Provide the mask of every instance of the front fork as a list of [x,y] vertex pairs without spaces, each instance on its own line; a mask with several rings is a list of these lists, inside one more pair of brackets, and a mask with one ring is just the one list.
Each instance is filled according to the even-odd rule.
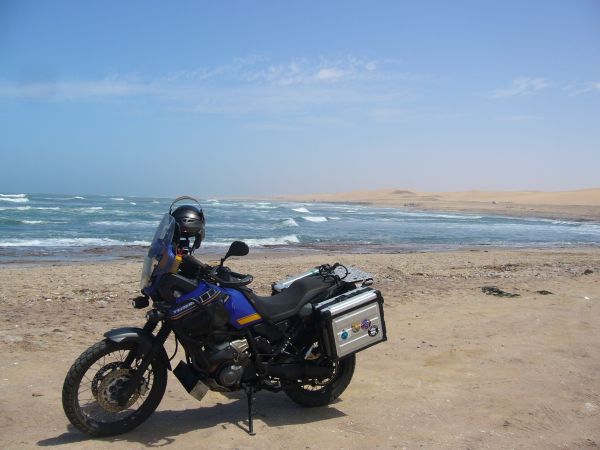
[[[130,352],[124,361],[125,367],[130,367],[135,359],[141,358],[140,363],[133,372],[133,376],[128,381],[123,389],[118,394],[118,402],[119,406],[124,407],[137,388],[138,388],[147,369],[152,360],[158,356],[163,358],[166,353],[164,347],[165,342],[172,330],[169,324],[163,321],[160,330],[152,340],[152,345],[148,348],[144,348],[140,344],[136,350]],[[151,336],[159,321],[149,318],[142,331],[145,336]]]

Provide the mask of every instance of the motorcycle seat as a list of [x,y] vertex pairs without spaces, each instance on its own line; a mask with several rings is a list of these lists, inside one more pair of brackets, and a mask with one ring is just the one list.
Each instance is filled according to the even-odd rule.
[[270,296],[259,296],[250,291],[247,295],[260,315],[264,318],[274,322],[286,319],[298,313],[303,306],[312,300],[317,298],[333,286],[335,282],[331,280],[325,280],[319,276],[309,276],[296,281],[280,293]]

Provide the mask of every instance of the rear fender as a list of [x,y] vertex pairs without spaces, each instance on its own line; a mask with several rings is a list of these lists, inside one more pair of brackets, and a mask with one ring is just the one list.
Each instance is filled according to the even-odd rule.
[[[138,351],[136,356],[140,358],[147,354],[151,349],[153,344],[154,336],[146,333],[141,328],[131,327],[124,327],[111,330],[105,333],[104,336],[109,340],[116,343],[125,342],[135,342],[138,346]],[[166,351],[162,345],[157,350],[158,356],[164,361],[169,370],[172,370],[172,368]]]

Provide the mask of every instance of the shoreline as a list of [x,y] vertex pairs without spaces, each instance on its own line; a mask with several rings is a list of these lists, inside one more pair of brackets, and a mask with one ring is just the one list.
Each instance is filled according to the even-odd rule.
[[[349,255],[353,257],[379,255],[383,256],[406,255],[428,255],[501,252],[516,253],[534,252],[547,253],[593,252],[600,251],[600,243],[596,245],[584,244],[542,246],[538,245],[503,246],[497,245],[468,245],[410,246],[363,246],[323,246],[318,248],[309,246],[291,246],[251,248],[249,255],[242,258],[237,258],[233,261],[261,261],[267,258],[287,260],[291,258],[310,257],[343,257]],[[74,258],[60,257],[49,255],[44,257],[34,256],[16,259],[0,255],[0,270],[9,270],[16,267],[25,268],[75,266],[114,264],[137,264],[141,267],[146,251],[129,254],[110,255],[110,247],[103,247],[99,249],[106,253],[101,256],[91,257],[78,256]],[[205,262],[218,262],[225,252],[212,251],[196,252],[194,256]],[[128,247],[119,245],[118,249],[122,251]]]

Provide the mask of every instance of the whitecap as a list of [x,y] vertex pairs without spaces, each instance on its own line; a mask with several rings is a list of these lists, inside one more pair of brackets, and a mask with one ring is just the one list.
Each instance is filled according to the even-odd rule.
[[155,200],[151,202],[154,204],[159,204],[159,201]]
[[29,199],[26,197],[12,197],[2,196],[4,197],[0,197],[0,201],[2,201],[14,203],[24,203],[29,202]]
[[124,201],[124,198],[120,197],[116,198],[111,198],[111,200],[118,201]]
[[42,199],[47,200],[75,200],[77,199],[82,200],[86,198],[79,196],[76,196],[72,197],[42,197]]
[[292,210],[297,212],[304,213],[310,213],[310,212],[307,208],[303,207],[299,207],[301,208],[293,208]]
[[136,245],[149,245],[149,242],[145,241],[136,241],[128,242],[105,238],[48,238],[44,239],[8,239],[0,242],[0,247],[71,247],[94,246],[113,246]]
[[282,222],[282,225],[289,226],[297,227],[299,226],[297,222],[292,218],[288,218]]
[[152,226],[153,227],[157,225],[157,221],[93,221],[89,223],[96,226],[129,227],[135,226],[142,227],[148,227]]
[[302,218],[307,221],[312,222],[326,222],[327,220],[327,218],[322,216],[303,216]]
[[25,198],[26,196],[26,194],[0,194],[0,198]]
[[243,240],[250,246],[255,246],[257,247],[266,246],[283,245],[301,243],[297,235],[286,235],[286,236],[270,238],[249,239]]
[[36,220],[22,220],[21,223],[26,224],[38,224],[47,223],[46,221]]
[[95,206],[97,207],[93,207],[79,208],[78,209],[83,212],[88,213],[97,212],[95,211],[103,210],[103,207],[99,206]]
[[242,205],[243,208],[254,209],[275,209],[278,207],[276,206],[269,206],[269,204],[261,203],[246,203]]
[[329,217],[326,219],[331,220],[341,220],[341,218],[339,217]]
[[148,241],[144,241],[136,240],[134,241],[123,244],[125,245],[129,245],[144,246],[148,246],[152,243]]
[[129,202],[130,204],[135,206],[136,205],[138,204],[135,202]]
[[31,208],[31,206],[22,206],[18,207],[0,207],[0,211],[4,211],[6,210],[10,211],[17,210],[30,210]]
[[202,248],[213,247],[228,247],[232,244],[231,243],[233,240],[226,242],[203,241],[202,244]]
[[[292,234],[280,237],[266,238],[246,239],[242,240],[252,247],[257,247],[295,244],[300,243],[300,241],[297,235]],[[211,241],[203,242],[203,247],[229,247],[233,239],[229,240],[227,239],[223,239],[218,241]]]
[[[60,207],[35,207],[32,209],[41,210],[60,210]],[[25,207],[23,208],[29,209],[32,207]],[[18,209],[20,209],[19,207]]]

